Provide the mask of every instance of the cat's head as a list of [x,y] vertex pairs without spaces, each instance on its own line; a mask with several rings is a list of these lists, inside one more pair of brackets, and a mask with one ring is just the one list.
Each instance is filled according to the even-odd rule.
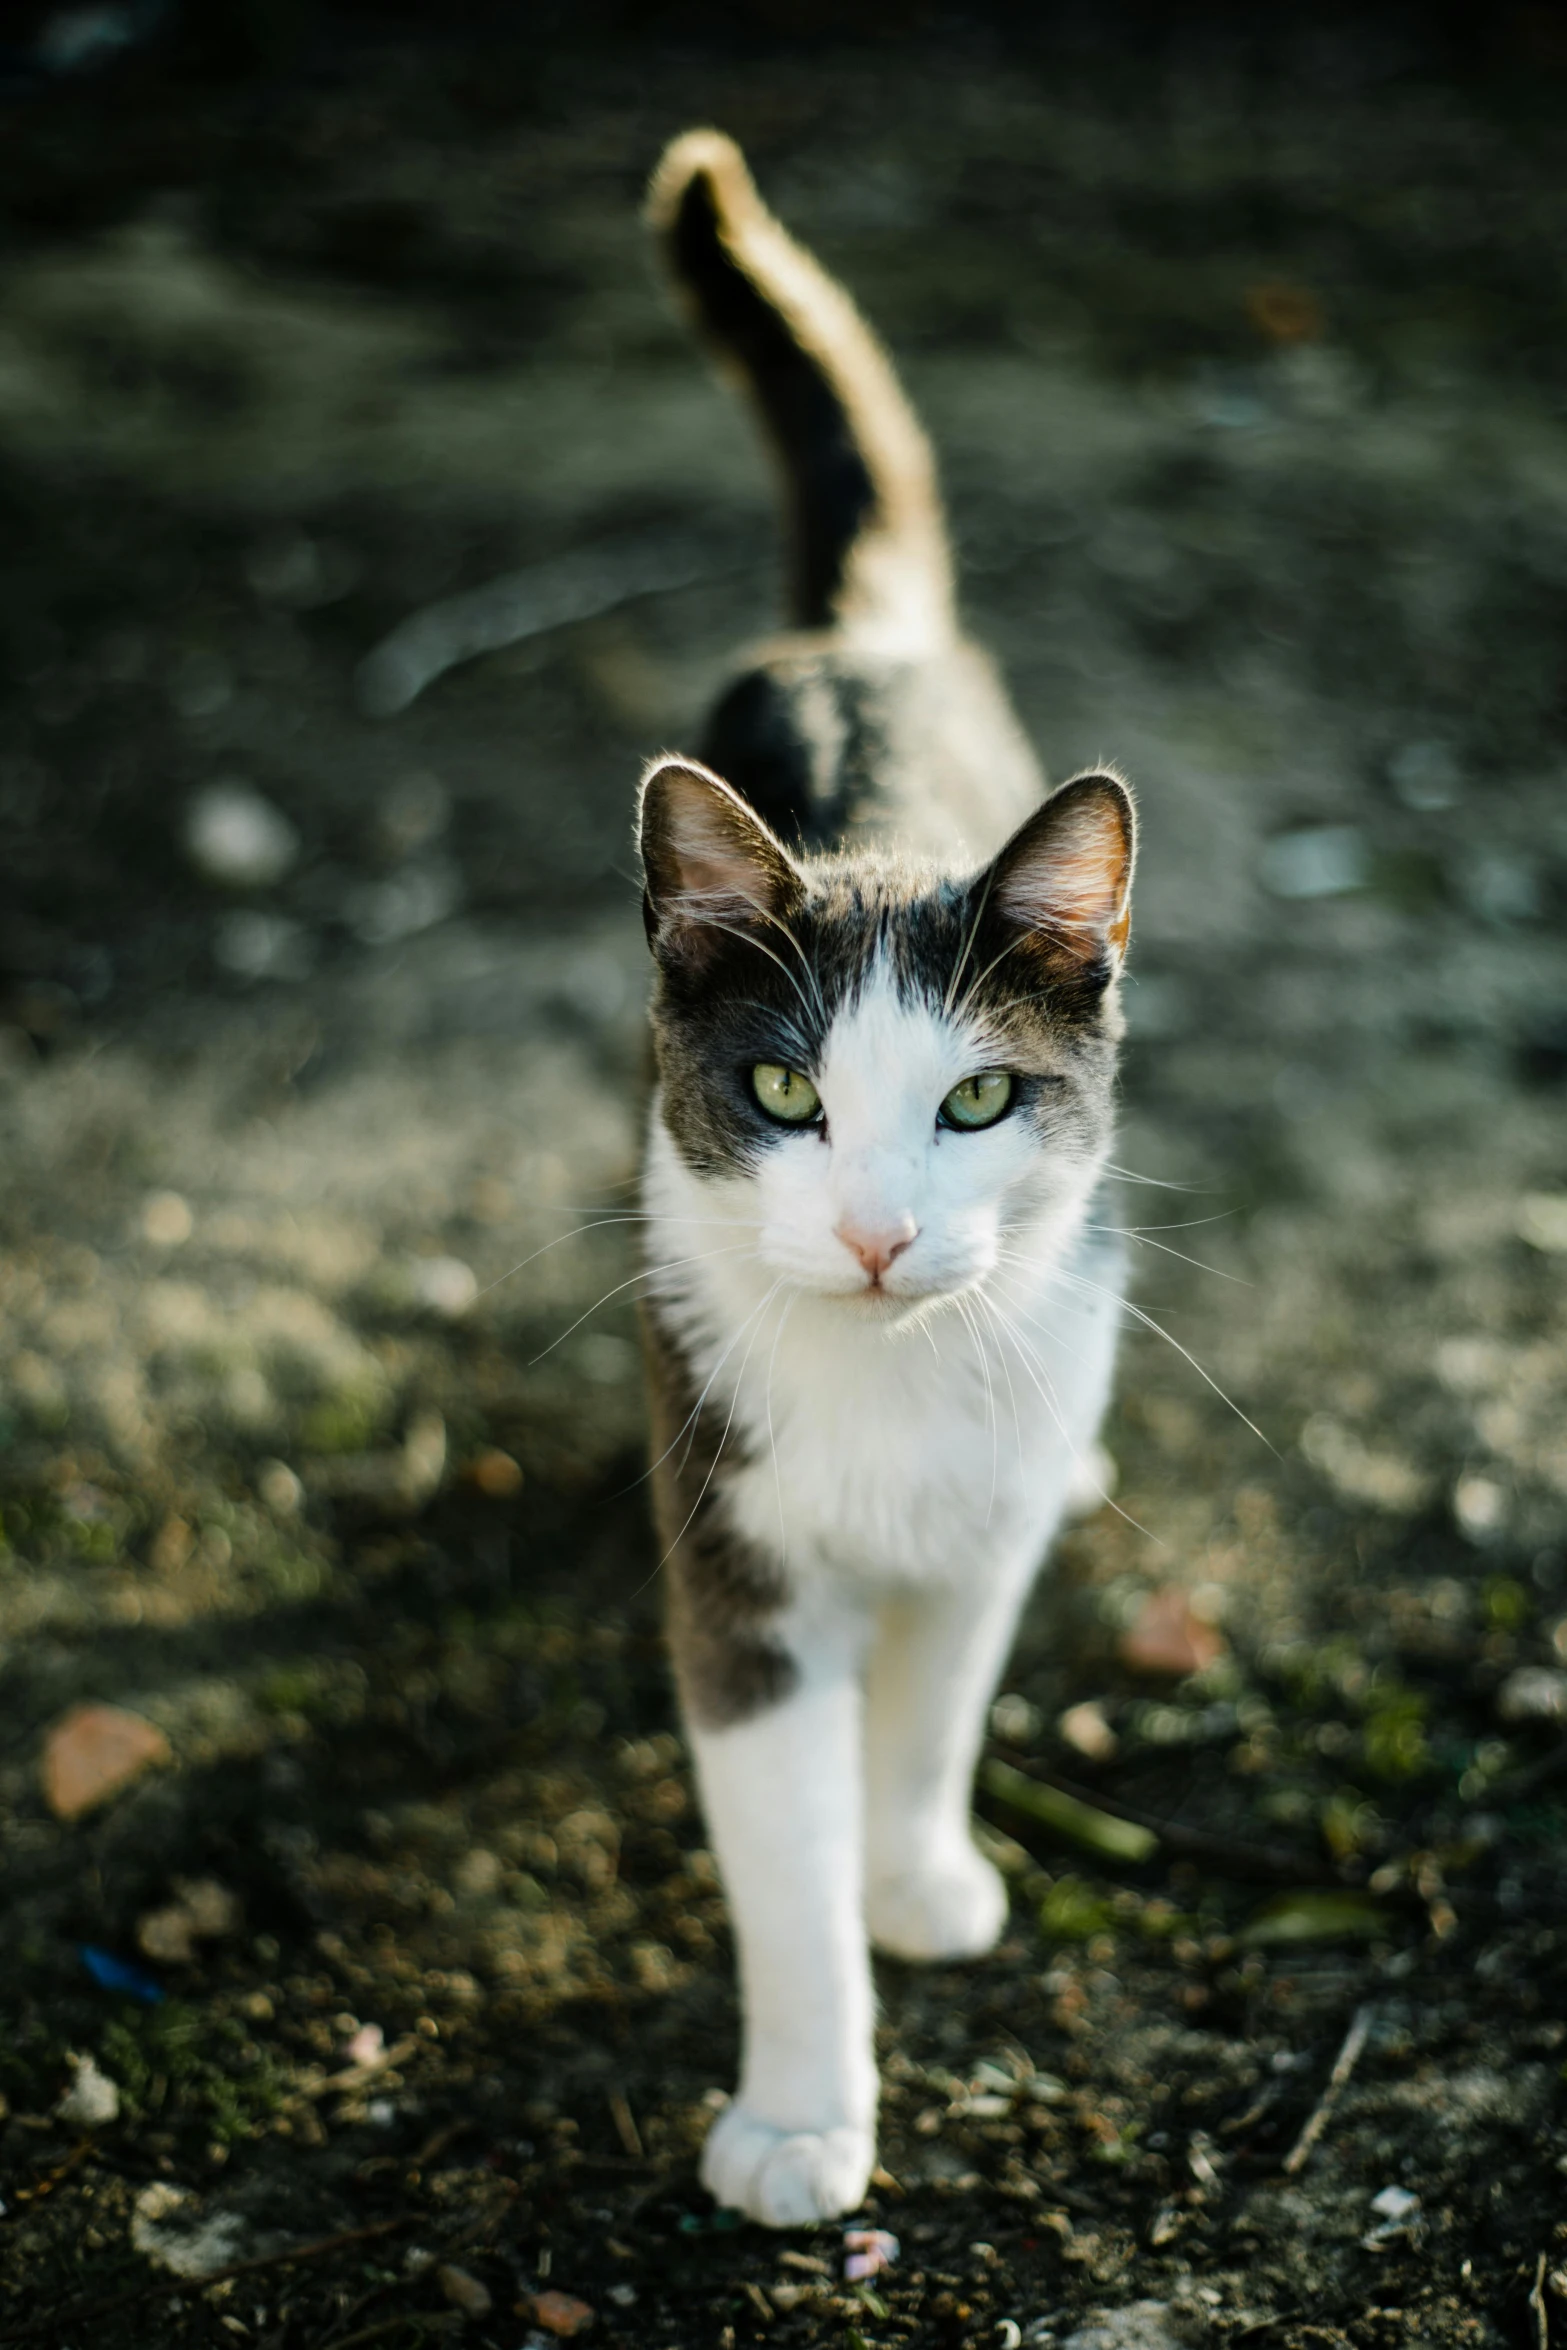
[[955,879],[872,848],[831,856],[792,855],[732,788],[693,761],[664,758],[644,778],[640,825],[647,927],[658,974],[653,1013],[662,1117],[676,1152],[710,1197],[713,1214],[755,1228],[761,1262],[796,1286],[896,1318],[930,1298],[961,1293],[993,1270],[1024,1220],[1074,1208],[1093,1186],[1109,1143],[1118,1019],[1115,982],[1126,948],[1136,823],[1128,789],[1112,774],[1081,775],[1043,803],[981,872]]

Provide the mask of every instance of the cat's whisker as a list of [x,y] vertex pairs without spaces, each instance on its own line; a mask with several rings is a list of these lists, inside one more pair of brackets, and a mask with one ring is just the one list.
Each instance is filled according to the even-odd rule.
[[827,1008],[817,972],[799,941],[787,925],[768,909],[758,908],[763,916],[794,950],[810,987],[815,1003],[817,1017],[825,1029],[828,1019]]
[[743,1336],[751,1320],[761,1310],[758,1306],[742,1321],[717,1361],[701,1391],[664,1449],[629,1485],[619,1489],[615,1498],[620,1498],[648,1481],[670,1456],[684,1436],[688,1439],[679,1466],[682,1470],[688,1461],[701,1411],[730,1354]]
[[1192,1184],[1184,1184],[1165,1179],[1155,1178],[1124,1167],[1106,1159],[1102,1164],[1105,1172],[1124,1182],[1185,1193],[1200,1195],[1205,1187]]
[[709,1261],[715,1257],[747,1253],[748,1243],[732,1243],[715,1250],[700,1252],[683,1258],[643,1267],[604,1293],[529,1362],[529,1368],[535,1367],[568,1338],[589,1318],[612,1299],[637,1283],[684,1266]]
[[616,1213],[578,1226],[551,1239],[480,1289],[477,1294],[482,1297],[490,1294],[543,1255],[571,1240],[602,1228],[605,1223],[614,1223],[622,1220]]
[[[998,1351],[998,1360],[1006,1382],[1014,1420],[1014,1430],[1020,1476],[1025,1473],[1021,1420],[1017,1397],[1005,1351]],[[970,1293],[977,1308],[982,1311],[993,1329],[998,1328],[995,1305],[981,1286]]]
[[703,1408],[727,1361],[753,1321],[759,1316],[766,1302],[765,1298],[742,1319],[719,1356],[695,1401],[663,1454],[650,1465],[649,1475],[666,1460],[684,1435],[686,1442],[676,1469],[682,1473],[689,1464]]
[[984,1383],[987,1405],[987,1413],[992,1441],[992,1469],[990,1493],[985,1523],[989,1526],[993,1514],[996,1494],[999,1444],[998,1424],[992,1380],[981,1333],[962,1296],[954,1296],[954,1303],[959,1314],[973,1339]]
[[987,871],[983,887],[959,956],[942,998],[942,1011],[948,1017],[953,1017],[953,1005],[958,985],[972,950],[993,884],[993,874]]
[[654,1571],[659,1572],[678,1548],[700,1509],[722,1456],[733,1422],[746,1369],[760,1329],[760,1317],[785,1285],[784,1278],[780,1277],[748,1317],[743,1328],[755,1324],[737,1373],[728,1413],[711,1461],[695,1500],[681,1526],[670,1542]]
[[[639,1209],[605,1211],[598,1223],[579,1227],[580,1231],[591,1231],[615,1224],[652,1223],[700,1224],[705,1226],[761,1229],[763,1220],[716,1216],[704,1210],[690,1216],[679,1216],[668,1212]],[[586,1212],[580,1210],[566,1212]]]
[[773,1468],[779,1518],[780,1564],[787,1565],[787,1540],[782,1481],[772,1410],[772,1384],[779,1346],[791,1312],[800,1293],[796,1288],[788,1297],[776,1331],[769,1357],[764,1391],[768,1439]]
[[[1056,1277],[1106,1300],[1160,1337],[1180,1355],[1235,1416],[1276,1458],[1280,1457],[1275,1446],[1186,1347],[1142,1308],[1116,1291],[1081,1274],[1057,1267]],[[1016,1261],[1027,1264],[1036,1262],[1025,1257],[1017,1257]]]
[[1134,1228],[1121,1228],[1110,1226],[1093,1226],[1087,1228],[1128,1238],[1140,1246],[1152,1248],[1194,1268],[1246,1287],[1255,1286],[1244,1277],[1213,1266],[1182,1251],[1152,1238],[1145,1232]]
[[1086,1224],[1083,1229],[1122,1234],[1138,1234],[1179,1229],[1194,1229],[1233,1219],[1236,1210],[1224,1210],[1203,1218],[1187,1219],[1153,1225],[1123,1227],[1106,1224]]
[[950,1015],[955,1020],[962,1019],[978,990],[1007,957],[1034,938],[1044,937],[1063,947],[1068,954],[1082,957],[1097,941],[1092,926],[1050,922],[1036,917],[1026,929],[1018,932],[971,982]]
[[[691,892],[682,899],[682,910],[706,927],[716,929],[763,954],[783,975],[795,992],[808,1019],[813,1021],[822,1015],[808,997],[795,974],[776,952],[753,934],[721,920],[715,913],[701,910],[700,893]],[[785,934],[804,960],[803,951],[786,930]],[[815,986],[815,976],[806,965]]]
[[[1145,1526],[1112,1497],[1072,1439],[1059,1406],[1053,1382],[1036,1347],[1024,1339],[999,1301],[991,1300],[999,1321],[1018,1353],[1020,1364],[1030,1375],[1077,1469],[1103,1502],[1129,1526],[1162,1549],[1168,1547],[1164,1539]],[[1014,1302],[1011,1312],[1057,1343],[1057,1335],[1025,1314]],[[1049,1393],[1039,1385],[1042,1377]]]
[[647,1221],[662,1221],[702,1226],[723,1224],[743,1229],[761,1229],[757,1220],[713,1218],[705,1215],[692,1217],[656,1216],[641,1210],[615,1210],[602,1212],[566,1209],[567,1213],[589,1213],[593,1219],[556,1236],[478,1290],[477,1297],[486,1296],[505,1284],[543,1255],[571,1240],[602,1230]]

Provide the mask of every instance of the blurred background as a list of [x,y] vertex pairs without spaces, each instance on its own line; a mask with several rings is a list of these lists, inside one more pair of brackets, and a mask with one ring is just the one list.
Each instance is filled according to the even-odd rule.
[[[1556,2304],[1567,1642],[1567,757],[1567,445],[1562,23],[1555,11],[876,7],[109,5],[10,9],[0,67],[0,2170],[0,2270],[44,2333],[97,2293],[103,2343],[550,2338],[587,2322],[609,2343],[1070,2341],[1096,2305],[1152,2301],[1152,2345],[1271,2326],[1274,2340],[1532,2342]],[[883,1972],[887,2128],[871,2216],[904,2239],[899,2268],[849,2291],[830,2240],[799,2254],[713,2218],[690,2164],[734,2047],[729,1941],[667,1690],[645,1501],[630,1229],[646,977],[629,817],[640,757],[689,742],[734,650],[774,619],[779,555],[764,455],[663,299],[637,210],[665,138],[707,120],[743,141],[768,200],[852,289],[890,345],[941,454],[965,601],[1053,775],[1112,757],[1143,807],[1118,1204],[1138,1270],[1112,1425],[1119,1502],[1067,1537],[999,1703],[985,1833],[1017,1886],[1012,1935],[977,1968]],[[1331,2132],[1298,2179],[1280,2171],[1358,2007],[1373,2019]]]

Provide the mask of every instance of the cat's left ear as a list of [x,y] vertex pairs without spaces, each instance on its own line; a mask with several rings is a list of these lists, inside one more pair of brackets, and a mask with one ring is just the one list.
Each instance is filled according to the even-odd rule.
[[1131,886],[1136,849],[1136,818],[1131,794],[1119,777],[1106,771],[1073,777],[1026,820],[996,858],[988,877],[986,917],[1025,934],[1019,943],[1061,978],[1106,985],[1120,969],[1129,939]]
[[787,919],[803,891],[803,877],[775,835],[731,786],[694,760],[665,758],[654,761],[644,776],[639,811],[639,843],[646,881],[643,914],[653,950],[700,969],[738,934],[743,939]]

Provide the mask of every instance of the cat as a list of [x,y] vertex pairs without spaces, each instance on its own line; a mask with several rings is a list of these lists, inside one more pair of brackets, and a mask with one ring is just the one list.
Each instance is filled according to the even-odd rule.
[[716,2200],[773,2227],[814,2223],[860,2204],[874,2164],[877,2086],[869,1945],[913,1961],[964,1958],[994,1945],[1008,1910],[1003,1881],[971,1839],[969,1795],[985,1722],[1024,1599],[1091,1455],[1110,1385],[1122,1279],[1117,1244],[1094,1207],[1109,1147],[1136,826],[1131,794],[1114,771],[1080,775],[1051,795],[988,660],[960,636],[934,461],[888,361],[846,294],[770,215],[730,139],[702,129],[676,139],[654,172],[648,213],[696,326],[753,398],[780,459],[788,518],[791,629],[746,657],[709,719],[698,757],[662,754],[647,767],[638,807],[656,1070],[642,1183],[654,1499],[674,1668],[707,1823],[734,1923],[744,2018],[740,2084],[706,2139],[701,2176]]

